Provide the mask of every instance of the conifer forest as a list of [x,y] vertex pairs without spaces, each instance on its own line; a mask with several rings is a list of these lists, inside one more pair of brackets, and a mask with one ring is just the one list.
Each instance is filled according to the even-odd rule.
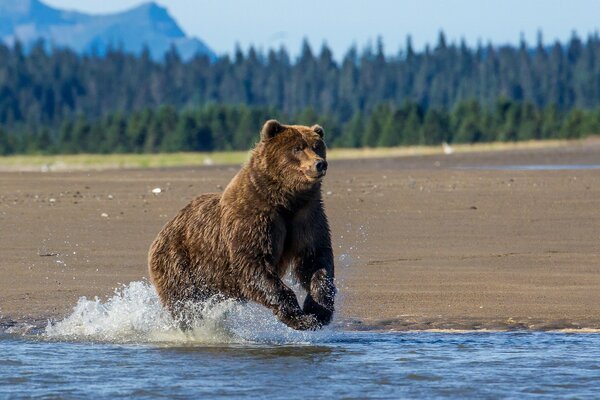
[[263,53],[252,48],[210,61],[206,56],[198,56],[184,62],[173,48],[161,61],[154,61],[147,50],[136,56],[114,48],[102,56],[91,54],[79,55],[68,49],[50,49],[42,42],[30,48],[0,45],[0,154],[35,153],[89,153],[241,150],[251,148],[258,138],[258,131],[265,120],[275,117],[285,123],[310,124],[318,123],[325,127],[328,145],[332,147],[367,147],[523,140],[557,138],[576,138],[600,132],[600,39],[596,34],[583,39],[574,34],[568,43],[544,44],[541,35],[535,46],[524,42],[517,46],[480,45],[472,49],[464,43],[448,43],[441,32],[437,44],[416,52],[408,38],[404,47],[393,56],[388,55],[381,41],[362,49],[352,48],[337,61],[326,45],[314,50],[306,41],[299,55],[293,59],[284,48]]

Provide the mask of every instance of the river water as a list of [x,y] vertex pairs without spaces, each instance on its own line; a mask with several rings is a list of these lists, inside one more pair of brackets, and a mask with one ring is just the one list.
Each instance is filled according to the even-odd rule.
[[0,335],[0,398],[242,398],[313,398],[329,396],[335,398],[496,398],[500,397],[539,398],[598,398],[600,394],[600,333],[536,332],[359,332],[345,331],[341,323],[317,332],[296,332],[279,323],[270,313],[257,306],[232,303],[208,304],[202,311],[204,316],[191,331],[181,332],[160,306],[154,290],[145,282],[133,282],[106,301],[81,299],[70,316],[40,329],[13,328]]

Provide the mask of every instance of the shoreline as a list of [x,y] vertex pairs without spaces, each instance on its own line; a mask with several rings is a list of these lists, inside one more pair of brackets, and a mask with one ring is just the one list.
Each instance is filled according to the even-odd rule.
[[[350,324],[339,321],[335,322],[326,329],[333,331],[353,333],[367,332],[407,334],[418,333],[461,334],[488,334],[503,333],[526,334],[543,333],[566,334],[600,334],[600,327],[562,327],[558,324],[551,323],[547,324],[542,323],[535,326],[525,326],[519,325],[502,327],[495,325],[485,326],[482,323],[478,328],[460,327],[447,327],[431,328],[426,324],[422,326],[415,325],[407,326],[403,323],[387,325],[380,325],[376,324],[372,325],[361,324],[348,326]],[[49,323],[56,322],[56,320],[50,319],[43,321],[14,321],[6,319],[0,322],[0,335],[4,334],[11,335],[34,335],[38,336],[42,335]],[[443,326],[448,326],[453,324],[440,324]]]
[[[174,168],[220,166],[231,166],[241,164],[247,160],[248,151],[232,151],[230,152],[187,153],[97,154],[18,155],[0,156],[0,172],[64,172],[118,170],[129,169]],[[583,146],[600,143],[600,136],[591,136],[586,138],[573,140],[538,140],[515,142],[491,142],[467,144],[456,144],[446,147],[439,145],[433,146],[415,146],[384,148],[348,148],[332,149],[328,151],[328,159],[333,160],[362,160],[386,158],[434,156],[458,154],[506,152],[540,150],[550,150],[559,148]]]

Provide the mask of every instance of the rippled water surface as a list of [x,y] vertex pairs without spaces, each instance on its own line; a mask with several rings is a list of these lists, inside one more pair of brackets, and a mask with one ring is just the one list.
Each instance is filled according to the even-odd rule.
[[254,343],[221,345],[179,344],[126,344],[55,342],[38,338],[5,336],[0,339],[0,397],[44,396],[66,398],[191,397],[306,398],[323,396],[388,398],[407,397],[517,397],[532,396],[597,398],[600,381],[600,336],[592,334],[537,333],[362,333],[338,332],[303,343]]
[[191,331],[182,332],[159,305],[155,291],[146,283],[135,281],[106,301],[81,299],[69,316],[33,333],[13,329],[0,335],[0,398],[217,398],[419,398],[496,398],[501,397],[598,398],[600,383],[600,333],[437,333],[431,332],[409,333],[357,332],[344,331],[342,325],[316,332],[296,332],[279,323],[270,313],[259,307],[229,303],[207,304]]

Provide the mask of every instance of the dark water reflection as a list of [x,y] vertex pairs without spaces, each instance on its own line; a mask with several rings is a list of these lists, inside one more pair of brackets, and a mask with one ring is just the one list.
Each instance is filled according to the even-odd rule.
[[49,341],[34,337],[0,336],[0,398],[46,397],[51,398],[186,398],[190,397],[279,398],[314,398],[326,396],[336,398],[400,398],[472,397],[483,398],[516,397],[555,398],[559,397],[598,398],[600,383],[600,334],[531,333],[417,333],[337,332],[316,343],[268,344],[196,345],[78,343]]

